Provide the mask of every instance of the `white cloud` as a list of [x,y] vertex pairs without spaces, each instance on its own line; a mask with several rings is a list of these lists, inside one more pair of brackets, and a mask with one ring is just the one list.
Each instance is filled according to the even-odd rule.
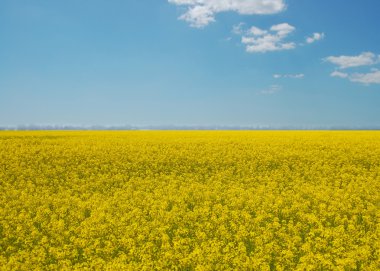
[[367,85],[372,84],[380,84],[380,70],[375,70],[368,73],[356,73],[352,74],[349,78],[350,81],[360,83]]
[[346,73],[344,73],[339,71],[335,71],[331,73],[330,76],[332,77],[347,78],[349,75]]
[[[357,56],[331,56],[324,59],[324,60],[333,64],[337,65],[337,69],[344,69],[358,67],[374,65],[380,63],[380,55],[376,55],[371,52],[364,52]],[[336,70],[329,75],[335,77],[344,78],[342,79],[347,79],[352,82],[359,83],[367,85],[374,84],[380,84],[380,70],[374,68],[369,71],[371,72],[363,73],[352,73],[344,72]]]
[[208,7],[202,6],[195,6],[195,7],[188,10],[188,12],[179,17],[179,19],[184,20],[190,23],[190,26],[198,28],[200,28],[210,23],[215,21],[215,19],[212,11],[207,8]]
[[201,28],[215,21],[215,14],[222,12],[233,11],[238,13],[247,15],[262,14],[274,14],[285,10],[286,6],[283,0],[168,0],[168,2],[177,5],[187,6],[188,8],[187,12],[180,16],[179,19],[187,21],[192,27]]
[[277,32],[277,35],[281,37],[285,37],[295,30],[295,27],[292,26],[287,23],[284,23],[280,24],[274,25],[269,29],[272,31]]
[[316,42],[314,41],[318,41],[324,39],[325,35],[324,33],[312,33],[314,34],[310,37],[307,37],[306,40],[307,43],[310,44]]
[[367,85],[374,84],[380,84],[380,70],[374,69],[372,69],[371,72],[367,73],[355,73],[351,74],[345,73],[339,71],[335,71],[330,75],[333,77],[346,78],[352,82],[360,83],[363,84]]
[[255,36],[260,36],[265,35],[269,32],[268,31],[260,29],[260,28],[253,26],[249,29],[248,33],[250,33]]
[[275,74],[272,76],[276,79],[285,78],[297,79],[301,79],[305,77],[305,75],[301,73],[299,74]]
[[367,66],[376,64],[380,62],[380,55],[376,56],[374,53],[370,52],[364,52],[357,56],[330,56],[324,59],[325,61],[329,62],[338,66],[338,68],[343,69],[362,66]]
[[245,24],[246,23],[242,23],[242,22],[238,24],[233,26],[232,33],[233,33],[237,35],[242,35],[244,31],[243,28]]
[[305,75],[303,74],[296,74],[294,75],[289,75],[290,78],[300,79],[305,77]]
[[[289,50],[294,49],[299,45],[305,45],[297,42],[288,42],[284,41],[297,29],[295,27],[287,23],[283,23],[271,26],[269,29],[262,29],[258,27],[254,26],[248,29],[244,29],[244,24],[240,22],[240,24],[233,26],[232,32],[236,34],[241,36],[241,43],[246,46],[246,51],[250,53],[263,53],[273,51]],[[313,41],[308,43],[311,43],[317,40],[320,40],[324,38],[324,33],[314,33],[311,38]]]
[[254,26],[248,30],[244,32],[242,36],[241,41],[246,47],[246,51],[250,53],[263,53],[273,51],[287,50],[294,49],[297,45],[293,42],[285,42],[284,39],[296,29],[287,23],[283,23],[281,24],[274,25],[268,30],[264,30]]
[[282,90],[282,86],[278,85],[271,85],[269,88],[261,90],[260,92],[261,94],[270,95],[274,94]]

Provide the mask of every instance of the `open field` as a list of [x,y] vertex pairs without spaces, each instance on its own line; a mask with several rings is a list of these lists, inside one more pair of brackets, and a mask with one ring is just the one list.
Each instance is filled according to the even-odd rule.
[[227,132],[221,131],[205,132],[155,132],[130,131],[126,132],[0,132],[0,270],[74,269],[143,270],[175,269],[183,270],[380,270],[380,132],[265,132]]

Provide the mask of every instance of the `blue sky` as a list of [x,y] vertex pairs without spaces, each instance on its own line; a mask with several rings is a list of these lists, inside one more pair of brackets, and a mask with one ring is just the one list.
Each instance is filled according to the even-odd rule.
[[380,126],[380,37],[378,27],[380,23],[380,0],[339,0],[329,1],[307,0],[202,0],[82,0],[49,1],[35,0],[1,0],[0,5],[0,126],[29,124],[84,125],[160,125],[295,126]]

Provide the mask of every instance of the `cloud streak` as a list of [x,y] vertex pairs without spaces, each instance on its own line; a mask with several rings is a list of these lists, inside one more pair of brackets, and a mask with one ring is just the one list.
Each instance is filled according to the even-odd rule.
[[260,91],[261,94],[266,95],[272,95],[282,90],[282,86],[280,85],[272,85],[268,88],[264,89]]
[[286,7],[284,0],[210,0],[168,0],[168,2],[175,5],[188,7],[187,11],[178,18],[189,23],[191,27],[202,28],[208,25],[216,20],[215,17],[217,13],[232,11],[244,15],[256,15],[275,14],[283,11]]
[[352,82],[359,83],[366,85],[375,84],[380,84],[380,70],[376,69],[371,69],[371,71],[366,73],[361,73],[355,72],[355,73],[343,71],[342,70],[366,66],[371,66],[380,63],[380,55],[377,55],[371,52],[364,52],[359,55],[355,56],[330,56],[324,59],[326,61],[336,65],[338,70],[333,71],[330,75],[332,77],[347,79]]
[[330,75],[331,77],[346,78],[350,76],[346,73],[338,71],[335,71],[331,73]]
[[380,84],[380,70],[375,69],[370,72],[366,73],[352,73],[354,74],[343,73],[338,71],[334,71],[331,75],[333,77],[337,77],[347,79],[351,81],[351,82],[360,83],[365,85],[376,84]]
[[284,78],[297,79],[301,79],[305,77],[305,75],[301,73],[299,74],[275,74],[274,73],[273,78],[277,79]]
[[368,66],[376,64],[380,62],[380,55],[375,55],[374,53],[370,52],[364,52],[359,55],[355,56],[348,56],[344,55],[340,56],[331,56],[327,57],[324,59],[325,61],[333,64],[338,66],[339,69],[344,69],[363,66]]
[[368,73],[355,73],[350,76],[349,75],[349,80],[353,82],[361,83],[366,85],[375,84],[380,84],[380,70],[376,70],[376,69]]

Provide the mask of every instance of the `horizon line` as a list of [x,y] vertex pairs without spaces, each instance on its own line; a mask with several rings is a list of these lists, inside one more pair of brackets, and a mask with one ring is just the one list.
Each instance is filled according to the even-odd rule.
[[218,131],[229,130],[233,131],[246,130],[256,131],[265,130],[290,130],[288,131],[297,130],[307,130],[311,131],[315,130],[338,131],[336,130],[367,131],[372,130],[376,131],[380,130],[380,125],[302,125],[39,125],[31,124],[29,125],[8,125],[0,126],[0,131],[78,131],[134,131],[149,130],[153,131],[157,130],[177,130],[200,131],[213,130]]

